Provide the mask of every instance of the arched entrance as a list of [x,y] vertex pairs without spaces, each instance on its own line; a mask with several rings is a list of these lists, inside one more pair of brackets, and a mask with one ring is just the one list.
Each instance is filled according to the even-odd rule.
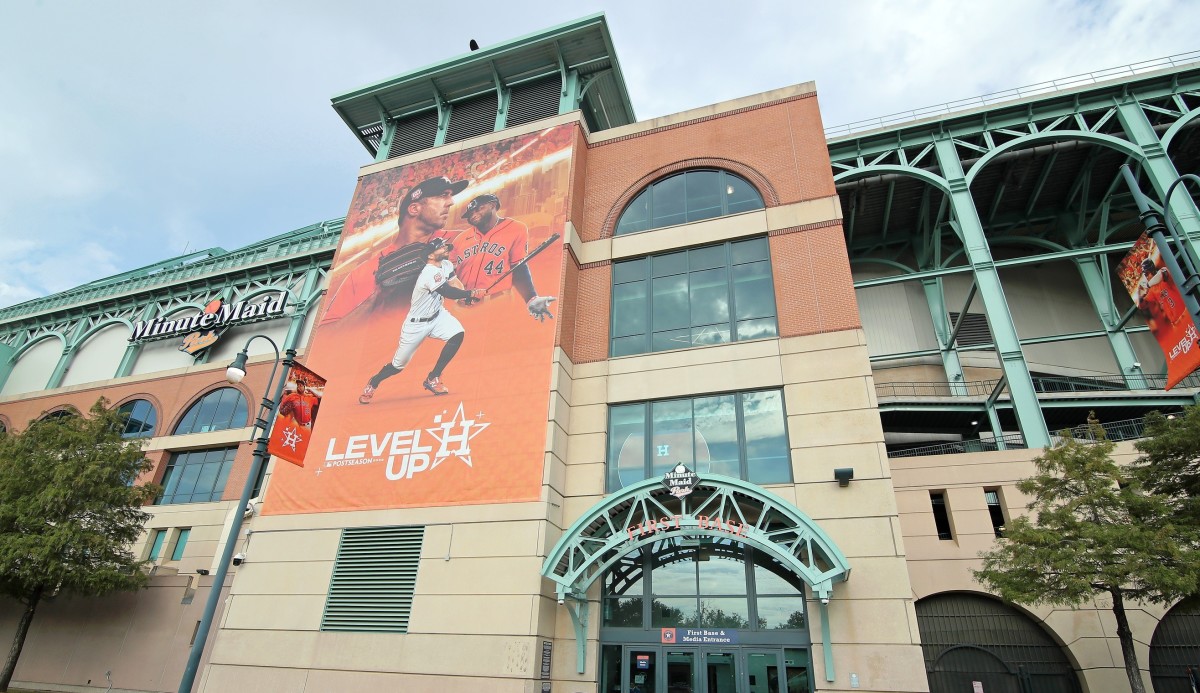
[[1078,677],[1063,651],[1039,625],[1016,609],[993,598],[973,594],[952,593],[931,596],[916,602],[916,612],[931,693],[954,693],[973,690],[973,682],[979,682],[987,693],[1080,693]]
[[810,627],[814,625],[806,606],[806,594],[814,598],[820,613],[820,638],[825,644],[825,675],[832,681],[833,667],[826,610],[835,583],[847,579],[849,567],[843,555],[815,523],[782,499],[752,484],[720,475],[698,475],[691,493],[677,498],[658,477],[632,485],[598,503],[573,524],[548,557],[541,574],[555,583],[560,604],[568,608],[576,624],[579,669],[582,673],[589,605],[587,591],[594,582],[600,581],[600,691],[610,693],[807,693],[811,690]]
[[1155,629],[1150,648],[1149,666],[1155,693],[1192,693],[1195,689],[1192,682],[1200,686],[1200,597],[1190,597],[1177,604],[1169,610]]

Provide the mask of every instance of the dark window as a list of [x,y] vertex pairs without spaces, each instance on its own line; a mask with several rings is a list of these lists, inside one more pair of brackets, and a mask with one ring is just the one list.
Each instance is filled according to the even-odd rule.
[[161,504],[169,504],[216,501],[221,500],[237,449],[233,447],[175,453],[172,457],[163,478],[163,494],[157,502]]
[[680,463],[699,473],[715,473],[761,484],[790,482],[792,477],[782,393],[778,389],[611,406],[609,411],[608,488],[612,491],[666,472]]
[[613,235],[620,235],[691,222],[763,208],[764,204],[757,190],[746,181],[732,173],[721,170],[693,170],[672,175],[649,185],[628,204],[619,219]]
[[610,353],[614,357],[777,336],[776,313],[767,239],[755,238],[613,263],[613,295]]
[[948,509],[944,493],[938,492],[930,492],[930,497],[933,516],[939,540],[952,540],[953,536],[950,522]]
[[42,417],[39,421],[48,422],[58,421],[76,415],[76,413],[69,409],[61,409],[49,413]]
[[133,400],[122,405],[118,411],[122,416],[126,417],[122,433],[122,438],[134,438],[149,437],[153,435],[156,423],[156,412],[152,404],[146,400]]
[[178,561],[182,559],[190,534],[190,528],[183,528],[178,531],[170,561]]
[[999,489],[985,489],[984,494],[995,536],[1002,537],[1004,528],[1006,523]]
[[247,403],[241,391],[235,388],[222,388],[210,392],[190,407],[183,417],[173,433],[175,435],[215,431],[245,427],[248,415]]
[[687,627],[732,628],[754,630],[801,630],[806,628],[804,608],[804,587],[801,579],[765,553],[731,540],[673,538],[659,541],[623,556],[605,575],[603,585],[603,626],[634,628]]

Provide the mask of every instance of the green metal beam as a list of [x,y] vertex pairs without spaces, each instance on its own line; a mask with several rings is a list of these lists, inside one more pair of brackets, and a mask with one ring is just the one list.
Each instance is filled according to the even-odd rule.
[[1121,373],[1129,387],[1144,387],[1140,371],[1135,365],[1139,360],[1126,331],[1112,329],[1119,319],[1113,298],[1111,282],[1106,275],[1106,267],[1102,268],[1095,257],[1089,258],[1076,258],[1074,262],[1080,273],[1085,288],[1101,323],[1105,328],[1104,334],[1109,344]]
[[941,278],[929,278],[922,281],[928,308],[931,316],[936,337],[939,342],[941,361],[953,395],[967,395],[964,384],[965,378],[961,362],[954,346],[954,330],[951,326],[946,308],[943,282]]
[[[1158,197],[1158,202],[1162,201],[1168,189],[1179,177],[1179,173],[1168,156],[1158,136],[1140,104],[1128,98],[1117,107],[1119,121],[1127,135],[1144,152],[1143,169]],[[1175,194],[1170,202],[1170,214],[1176,219],[1177,227],[1184,238],[1193,256],[1200,256],[1200,213],[1190,195],[1186,193]]]

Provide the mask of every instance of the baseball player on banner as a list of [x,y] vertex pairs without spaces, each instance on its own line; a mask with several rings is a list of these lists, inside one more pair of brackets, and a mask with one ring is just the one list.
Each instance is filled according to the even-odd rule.
[[359,397],[360,404],[369,404],[383,380],[400,373],[409,362],[422,342],[429,336],[445,342],[438,360],[423,382],[423,387],[435,395],[444,395],[450,392],[441,381],[441,374],[458,351],[464,339],[464,330],[461,324],[444,306],[444,298],[455,300],[482,297],[483,289],[467,290],[455,274],[454,265],[447,259],[453,246],[441,238],[435,237],[423,245],[425,263],[416,279],[409,310],[403,324],[399,345],[391,362],[383,366],[377,374],[371,378]]

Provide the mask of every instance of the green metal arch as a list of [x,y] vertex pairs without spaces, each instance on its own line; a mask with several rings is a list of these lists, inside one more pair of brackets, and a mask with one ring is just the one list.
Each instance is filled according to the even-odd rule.
[[[989,247],[1006,245],[1011,246],[1033,246],[1048,249],[1054,252],[1067,251],[1068,247],[1041,238],[1022,236],[999,236],[987,239]],[[949,254],[939,266],[942,268],[949,267],[951,262],[959,256],[965,253],[965,248],[959,248]]]
[[1163,150],[1169,153],[1170,146],[1175,136],[1192,121],[1200,117],[1200,109],[1195,109],[1186,113],[1166,130],[1160,139]]
[[879,164],[865,166],[834,175],[834,184],[849,182],[872,175],[889,174],[895,174],[912,177],[935,187],[947,195],[951,193],[949,183],[943,178],[925,170],[913,167],[887,164]]
[[60,333],[52,332],[40,336],[23,345],[18,349],[9,357],[8,362],[13,364],[17,363],[24,354],[37,345],[46,340],[52,338],[57,338],[60,342],[61,348],[66,349],[68,345],[68,339]]
[[541,575],[555,583],[558,598],[584,599],[591,584],[624,555],[665,536],[656,532],[632,534],[646,521],[672,516],[672,505],[679,504],[685,514],[673,535],[731,537],[729,531],[701,526],[696,519],[706,512],[736,520],[744,529],[737,539],[773,556],[805,581],[820,600],[827,601],[832,593],[832,584],[848,579],[850,567],[844,555],[831,539],[806,515],[781,498],[755,485],[723,475],[701,474],[694,505],[689,508],[689,496],[680,501],[671,496],[658,477],[639,482],[607,497],[584,513],[562,536],[544,562]]
[[1043,142],[1052,142],[1074,140],[1091,142],[1120,151],[1140,161],[1146,157],[1141,148],[1127,141],[1113,136],[1076,130],[1044,132],[1022,136],[996,147],[983,156],[971,167],[971,171],[966,174],[965,181],[968,187],[972,185],[974,178],[996,157],[1007,151],[1036,145]]
[[90,337],[103,330],[114,325],[123,325],[132,331],[132,324],[129,320],[121,318],[114,318],[97,324],[82,334],[71,346],[73,353],[79,347],[88,341]]

